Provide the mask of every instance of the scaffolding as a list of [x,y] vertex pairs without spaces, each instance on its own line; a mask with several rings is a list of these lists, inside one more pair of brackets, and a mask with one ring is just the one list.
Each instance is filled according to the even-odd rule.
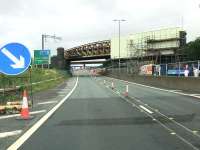
[[180,54],[177,53],[181,46],[181,41],[183,46],[184,44],[184,40],[186,40],[186,36],[185,38],[186,33],[178,28],[172,28],[174,29],[169,29],[153,31],[135,34],[134,35],[130,35],[126,40],[127,40],[127,44],[126,48],[127,52],[127,62],[126,60],[127,68],[127,72],[132,73],[137,72],[140,66],[147,64],[154,64],[167,63],[175,61],[175,62],[180,61]]

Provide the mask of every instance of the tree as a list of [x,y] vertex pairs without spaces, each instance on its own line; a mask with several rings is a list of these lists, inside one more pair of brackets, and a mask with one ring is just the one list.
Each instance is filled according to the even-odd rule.
[[188,43],[185,47],[183,51],[186,56],[187,54],[188,59],[193,60],[195,60],[200,59],[200,38],[198,38],[194,41],[192,41]]

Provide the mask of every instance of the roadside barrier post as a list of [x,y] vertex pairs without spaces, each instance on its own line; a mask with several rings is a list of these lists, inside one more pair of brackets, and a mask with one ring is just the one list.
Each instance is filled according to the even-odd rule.
[[180,63],[179,61],[178,66],[179,72],[178,76],[180,77],[181,74],[180,73],[181,69],[180,66],[181,68]]
[[126,98],[128,95],[129,87],[128,82],[126,82],[126,90],[124,95],[125,95]]
[[113,90],[114,88],[114,82],[112,80],[111,87]]

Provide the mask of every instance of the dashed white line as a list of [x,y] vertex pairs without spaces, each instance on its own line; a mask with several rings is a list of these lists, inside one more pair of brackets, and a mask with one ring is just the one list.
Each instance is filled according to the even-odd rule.
[[147,112],[151,114],[152,114],[154,113],[145,107],[141,105],[138,106]]
[[[183,128],[189,132],[194,134],[195,135],[199,138],[200,138],[200,134],[199,136],[198,132],[195,132],[193,131],[189,128],[188,128],[180,123],[174,120],[174,118],[169,118],[169,117],[165,115],[160,112],[158,111],[160,110],[154,109],[153,108],[148,106],[150,108],[154,110],[154,111],[159,113],[161,115],[170,120],[174,123]],[[161,89],[153,87],[149,87],[151,88],[155,88],[156,89],[165,91],[178,94],[188,96],[199,98],[200,98],[200,96],[196,96],[200,94],[187,94],[179,92],[172,91],[168,90]],[[136,84],[138,83],[133,83],[131,82],[130,83],[138,85]],[[124,80],[114,79],[117,80],[122,81]],[[141,86],[148,87],[148,86],[141,85]],[[142,101],[141,103],[143,103],[145,105]],[[135,99],[134,97],[133,99]]]
[[195,130],[194,129],[193,133],[196,134],[199,132]]
[[[156,119],[150,114],[146,111],[143,111],[145,114],[151,118],[152,118],[152,120],[156,122],[162,126],[164,128],[169,131],[171,135],[174,135],[182,141],[192,147],[193,149],[198,150],[200,150],[184,138],[177,134],[175,133],[177,132],[173,132],[175,131],[163,124],[163,123]],[[120,95],[119,95],[122,99],[129,103],[133,105],[135,103],[130,102],[129,100],[125,98]],[[141,109],[140,109],[142,105],[139,105],[139,107],[136,105],[135,104],[136,108],[137,108],[141,111],[143,110]],[[116,92],[112,91],[113,93],[118,94]],[[158,109],[157,111],[159,112]]]
[[169,133],[172,135],[173,135],[177,134],[174,132]]
[[57,103],[59,101],[48,101],[44,102],[36,103],[39,105],[43,105],[48,104]]
[[[5,119],[12,118],[20,116],[20,114],[13,114],[15,115],[10,115],[2,116],[1,115],[0,120]],[[38,110],[40,111],[35,111],[29,113],[31,114],[37,114],[46,112],[46,110]]]
[[4,138],[17,135],[22,133],[22,130],[15,130],[17,131],[13,131],[0,133],[0,138]]

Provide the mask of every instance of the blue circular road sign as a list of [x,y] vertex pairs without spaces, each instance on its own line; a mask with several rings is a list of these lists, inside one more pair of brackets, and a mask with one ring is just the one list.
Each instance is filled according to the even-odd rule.
[[10,43],[4,46],[0,49],[0,72],[7,75],[18,75],[22,73],[27,70],[30,65],[31,61],[31,55],[29,50],[23,45],[19,43]]

